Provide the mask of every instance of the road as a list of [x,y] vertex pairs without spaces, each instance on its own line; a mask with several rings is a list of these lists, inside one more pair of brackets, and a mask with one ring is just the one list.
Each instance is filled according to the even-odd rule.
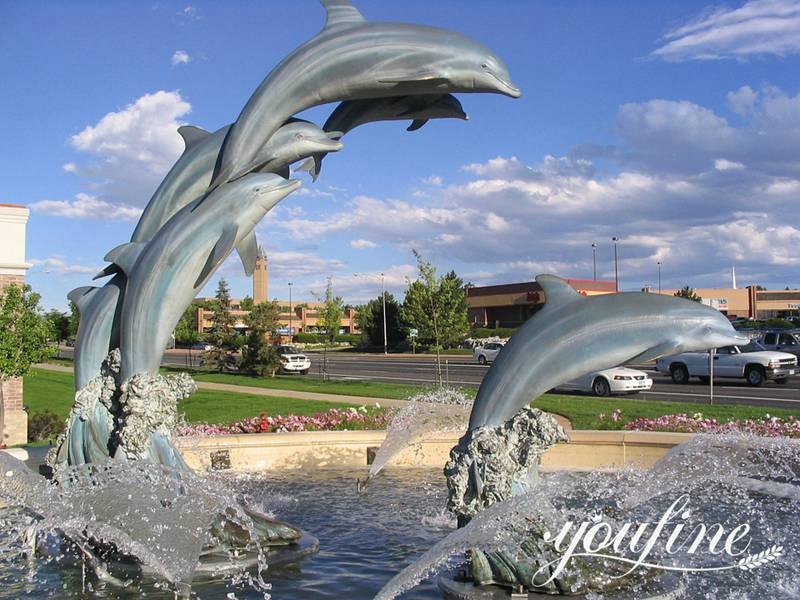
[[[328,356],[328,371],[331,377],[339,379],[359,379],[394,383],[427,384],[436,382],[435,363],[431,356],[388,355],[389,356],[331,352]],[[783,386],[770,381],[758,388],[748,386],[743,380],[727,379],[714,380],[715,402],[722,404],[757,404],[769,407],[800,408],[800,377],[795,377]],[[658,373],[651,364],[635,366],[647,372],[654,380],[652,391],[626,397],[651,400],[667,400],[708,404],[709,387],[696,381],[687,385],[674,385],[668,376]],[[442,356],[445,379],[452,385],[478,388],[489,367],[479,365],[469,356]],[[171,350],[165,354],[163,364],[173,366],[199,366],[199,351]],[[312,370],[310,376],[319,376],[323,355],[319,352],[307,352],[312,360]],[[69,348],[61,352],[62,357],[71,357],[73,349]]]

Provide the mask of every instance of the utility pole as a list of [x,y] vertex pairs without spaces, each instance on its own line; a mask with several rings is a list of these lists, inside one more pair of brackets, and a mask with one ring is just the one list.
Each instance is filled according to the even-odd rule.
[[615,236],[611,238],[614,244],[614,260],[615,282],[615,291],[619,293],[619,280],[618,263],[618,259],[617,242],[619,241],[619,237]]
[[660,295],[662,291],[661,274],[661,267],[662,263],[663,262],[659,261],[657,262],[658,268],[658,291]]
[[597,247],[595,243],[590,244],[592,248],[593,264],[593,280],[597,280],[596,258],[596,249]]
[[384,353],[386,357],[388,354],[388,346],[387,329],[386,308],[385,285],[385,275],[382,271],[380,274],[382,286],[382,298],[383,320]]
[[293,283],[288,281],[289,295],[289,342],[291,345],[293,336],[292,337],[293,329],[292,324],[293,318],[292,295],[292,289]]

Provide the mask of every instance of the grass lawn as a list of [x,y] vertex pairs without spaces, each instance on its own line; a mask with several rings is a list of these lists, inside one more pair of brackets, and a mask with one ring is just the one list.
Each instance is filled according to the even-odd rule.
[[[269,389],[283,389],[297,391],[397,399],[404,399],[414,394],[431,388],[427,386],[409,384],[398,384],[363,381],[332,381],[324,382],[318,379],[300,376],[277,376],[273,378],[252,376],[239,374],[199,372],[191,372],[193,378],[197,381],[215,382],[236,385],[259,387]],[[162,369],[162,372],[177,372],[183,369]]]
[[[226,423],[248,417],[256,416],[264,412],[273,415],[282,414],[312,415],[333,408],[346,408],[357,404],[334,403],[279,397],[272,397],[211,390],[198,390],[194,395],[179,404],[178,411],[186,414],[186,419],[190,422]],[[40,369],[32,369],[31,373],[24,378],[24,402],[29,408],[30,415],[49,410],[66,419],[73,402],[73,378],[71,374]]]
[[[684,413],[690,415],[701,412],[705,418],[714,418],[721,422],[725,422],[731,419],[735,420],[761,418],[766,414],[783,418],[798,414],[798,410],[749,405],[707,405],[691,403],[633,400],[632,399],[583,397],[546,394],[535,401],[533,406],[568,417],[575,429],[622,429],[625,423],[640,417],[652,418],[664,415]],[[616,424],[610,418],[611,412],[617,408],[622,411],[620,419]],[[600,412],[607,416],[602,420],[598,419]]]

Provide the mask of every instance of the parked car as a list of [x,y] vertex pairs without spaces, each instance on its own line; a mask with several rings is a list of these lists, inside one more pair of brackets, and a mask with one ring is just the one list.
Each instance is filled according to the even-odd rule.
[[212,345],[204,342],[196,342],[191,345],[189,348],[193,350],[208,351],[212,349]]
[[498,342],[492,342],[475,348],[473,354],[474,357],[480,365],[484,365],[495,360],[496,356],[504,346],[504,343]]
[[800,357],[800,333],[793,331],[785,332],[770,331],[764,333],[755,339],[767,350],[786,352]]
[[[743,378],[752,386],[759,386],[768,380],[773,380],[777,383],[784,383],[797,373],[797,356],[783,352],[765,351],[755,341],[744,347],[730,346],[718,349],[714,357],[714,377],[724,377]],[[688,383],[691,376],[695,376],[705,383],[709,383],[709,352],[689,352],[665,357],[656,361],[656,369],[660,372],[670,374],[673,382],[680,384]]]
[[614,394],[636,393],[640,391],[646,391],[651,389],[653,381],[644,371],[623,367],[617,367],[610,369],[594,372],[559,386],[555,389],[566,391],[578,391],[592,393],[597,396],[607,396]]
[[288,345],[282,345],[278,347],[278,352],[280,356],[281,367],[280,370],[284,373],[299,373],[305,375],[309,372],[311,365],[310,359],[304,354],[298,351],[294,346]]

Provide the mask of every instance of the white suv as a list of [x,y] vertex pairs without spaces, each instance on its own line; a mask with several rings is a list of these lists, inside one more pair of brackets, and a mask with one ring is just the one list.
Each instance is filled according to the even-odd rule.
[[284,345],[278,347],[278,352],[280,355],[281,371],[285,373],[295,373],[308,374],[311,365],[311,361],[306,355],[299,352],[294,346]]
[[504,346],[504,343],[498,342],[491,342],[482,346],[476,347],[473,354],[479,364],[484,365],[495,360],[496,356]]

